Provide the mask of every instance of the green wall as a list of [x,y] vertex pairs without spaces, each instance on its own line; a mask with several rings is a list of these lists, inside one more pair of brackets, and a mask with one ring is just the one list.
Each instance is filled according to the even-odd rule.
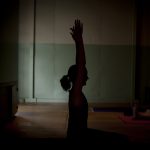
[[[89,77],[86,88],[84,86],[84,91],[89,101],[94,102],[128,102],[133,99],[134,87],[134,56],[135,51],[133,46],[127,46],[119,45],[121,46],[109,45],[87,45],[86,43],[85,48],[87,62],[87,66]],[[37,101],[44,102],[48,102],[52,101],[65,102],[68,100],[68,95],[61,87],[59,81],[61,77],[67,73],[69,66],[75,63],[75,44],[36,44],[35,71],[35,98],[37,98]],[[33,78],[32,74],[33,72],[32,68],[33,64],[33,58],[32,45],[20,45],[20,62],[21,62],[19,70],[20,70],[20,98],[27,98],[26,101],[32,101],[32,90]]]
[[[20,0],[19,27],[19,93],[20,101],[23,100],[37,102],[68,102],[68,94],[61,87],[59,81],[62,76],[67,73],[69,66],[75,63],[75,45],[69,32],[76,18],[80,19],[83,22],[84,28],[83,36],[85,45],[87,64],[90,79],[87,83],[87,86],[83,88],[89,102],[108,102],[113,103],[117,102],[121,103],[130,102],[134,97],[134,87],[135,51],[134,47],[135,43],[135,9],[134,0],[78,0],[75,2],[68,0],[36,0],[36,7],[34,7],[34,0]],[[33,53],[34,43],[35,45],[35,60],[33,63]],[[35,77],[33,78],[33,64],[35,64]],[[34,8],[36,8],[36,14],[34,14]],[[35,86],[33,86],[33,80],[35,81]],[[33,93],[35,93],[35,97],[33,97]],[[35,24],[33,23],[35,18]]]

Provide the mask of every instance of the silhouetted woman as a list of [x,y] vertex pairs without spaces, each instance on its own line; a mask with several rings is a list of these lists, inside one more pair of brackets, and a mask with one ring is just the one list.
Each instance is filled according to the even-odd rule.
[[114,132],[110,132],[93,129],[91,129],[87,127],[88,115],[88,103],[82,91],[83,86],[86,85],[86,82],[88,78],[87,74],[86,63],[84,47],[83,38],[82,39],[83,30],[83,26],[80,20],[75,20],[74,26],[71,29],[71,34],[76,46],[76,64],[70,66],[69,71],[68,69],[68,74],[63,76],[60,81],[61,85],[62,86],[64,90],[69,92],[69,116],[68,123],[67,138],[72,141],[73,141],[73,146],[77,146],[79,142],[75,143],[77,141],[81,141],[80,145],[81,144],[83,144],[88,146],[92,145],[92,149],[94,145],[97,149],[97,145],[99,145],[99,141],[100,142],[106,146],[122,144],[127,144],[129,139],[125,136]]
[[61,85],[64,90],[69,92],[69,104],[68,102],[69,108],[69,116],[68,123],[67,138],[72,139],[79,139],[83,137],[87,129],[88,111],[88,104],[85,96],[83,92],[82,91],[83,86],[86,85],[86,82],[88,78],[87,74],[86,63],[84,47],[83,38],[82,36],[83,32],[83,24],[79,21],[81,20],[75,20],[74,25],[71,29],[70,27],[72,37],[75,42],[76,50],[76,64],[75,64],[69,67],[68,74],[63,76],[60,81]]

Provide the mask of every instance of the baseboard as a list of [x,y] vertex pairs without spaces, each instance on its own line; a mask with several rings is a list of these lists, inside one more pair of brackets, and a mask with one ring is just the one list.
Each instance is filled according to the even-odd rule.
[[[96,101],[98,102],[94,101],[96,102],[89,101],[88,104],[90,108],[96,107],[103,108],[115,108],[113,107],[117,108],[118,106],[118,108],[122,107],[120,108],[126,107],[130,107],[131,105],[131,103],[127,102],[122,102],[122,103],[117,101],[115,102],[102,102]],[[22,99],[20,100],[20,104],[24,104],[22,103],[29,104],[36,104],[43,105],[47,104],[45,105],[49,104],[66,105],[68,104],[68,101],[60,100],[48,100],[44,99],[46,100],[41,99],[25,98],[27,99]]]
[[92,107],[106,108],[115,108],[113,107],[118,108],[116,107],[120,108],[121,106],[121,108],[126,107],[130,107],[131,105],[131,103],[127,102],[122,103],[118,102],[89,102],[89,106]]

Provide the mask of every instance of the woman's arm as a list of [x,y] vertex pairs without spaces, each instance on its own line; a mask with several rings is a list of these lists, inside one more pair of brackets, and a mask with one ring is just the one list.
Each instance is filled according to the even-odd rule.
[[83,24],[79,21],[81,20],[75,20],[74,26],[71,29],[71,34],[75,42],[76,48],[76,63],[77,67],[76,78],[75,82],[73,86],[72,92],[73,96],[72,96],[74,100],[73,100],[77,105],[81,103],[81,97],[82,89],[85,78],[85,66],[86,64],[85,53],[83,39],[82,35],[83,33]]
[[85,66],[86,62],[85,57],[84,46],[82,34],[83,34],[83,24],[79,21],[81,20],[75,20],[75,22],[73,28],[71,28],[71,32],[72,30],[71,34],[75,42],[76,48],[76,65],[82,66],[81,65]]

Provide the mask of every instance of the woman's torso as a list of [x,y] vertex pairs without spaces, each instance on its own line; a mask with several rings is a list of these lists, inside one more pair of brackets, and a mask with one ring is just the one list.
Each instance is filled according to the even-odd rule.
[[88,103],[86,98],[84,94],[82,93],[77,97],[80,101],[79,105],[76,106],[72,101],[72,97],[70,96],[73,96],[71,92],[69,94],[69,112],[68,127],[68,134],[70,135],[77,134],[78,132],[80,133],[86,129],[87,129],[88,112]]

